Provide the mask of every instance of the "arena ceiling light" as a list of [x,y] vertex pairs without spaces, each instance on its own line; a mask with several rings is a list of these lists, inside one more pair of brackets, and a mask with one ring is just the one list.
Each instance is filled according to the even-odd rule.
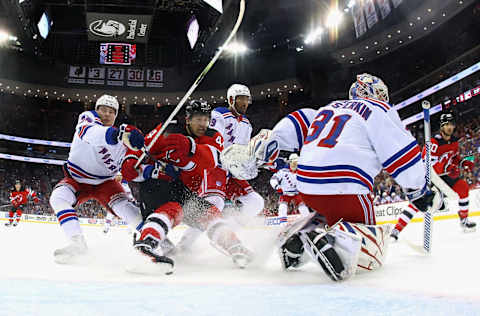
[[6,42],[9,38],[9,37],[8,33],[1,31],[0,32],[0,43],[2,43]]
[[226,51],[232,54],[239,55],[244,54],[248,51],[248,47],[244,44],[239,42],[231,42],[225,49]]
[[331,9],[327,16],[325,24],[327,28],[336,28],[341,22],[343,18],[343,14],[339,11],[336,9]]
[[308,34],[305,39],[304,43],[308,45],[312,44],[319,39],[320,39],[324,31],[322,27],[317,27],[317,28]]

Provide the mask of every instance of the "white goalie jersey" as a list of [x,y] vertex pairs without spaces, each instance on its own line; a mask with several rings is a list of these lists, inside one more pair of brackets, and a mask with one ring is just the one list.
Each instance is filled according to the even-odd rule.
[[334,101],[318,110],[314,120],[311,124],[300,155],[297,172],[298,188],[300,192],[307,194],[366,194],[372,192],[374,177],[384,168],[403,188],[420,189],[425,185],[425,167],[422,160],[420,148],[412,135],[404,128],[396,111],[387,103],[369,99],[356,99],[354,100]]
[[289,114],[278,122],[272,130],[279,145],[279,150],[294,152],[300,151],[307,135],[308,129],[316,114],[317,110],[307,108],[303,108]]
[[103,125],[98,115],[95,111],[87,111],[80,114],[76,127],[67,162],[67,170],[73,179],[80,183],[97,185],[113,178],[118,173],[127,149],[121,141],[116,144],[108,144],[106,134],[112,132],[113,127],[108,127]]

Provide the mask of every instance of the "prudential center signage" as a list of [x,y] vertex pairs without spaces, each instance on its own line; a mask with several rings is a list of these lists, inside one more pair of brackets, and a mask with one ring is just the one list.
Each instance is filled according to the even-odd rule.
[[152,17],[149,15],[135,15],[113,14],[88,12],[86,17],[87,21],[87,25],[88,39],[94,41],[100,41],[111,40],[138,43],[146,43],[148,39]]

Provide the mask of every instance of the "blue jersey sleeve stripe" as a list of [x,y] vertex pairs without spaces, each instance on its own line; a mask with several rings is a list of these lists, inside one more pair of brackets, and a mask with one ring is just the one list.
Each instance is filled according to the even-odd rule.
[[414,159],[407,164],[403,166],[402,167],[397,169],[392,175],[392,177],[396,178],[400,173],[411,167],[417,163],[417,162],[421,160],[421,156],[419,153]]
[[417,145],[417,143],[415,139],[414,141],[399,151],[391,157],[385,161],[382,165],[384,168],[387,167],[400,158],[411,149]]
[[308,129],[311,123],[312,122],[309,122],[306,116],[302,111],[303,110],[299,110],[298,113],[301,115],[305,122],[307,126],[307,130]]
[[294,125],[296,132],[297,139],[299,146],[300,149],[303,142],[302,134],[301,132],[301,128],[299,124],[296,119],[289,114],[287,117]]

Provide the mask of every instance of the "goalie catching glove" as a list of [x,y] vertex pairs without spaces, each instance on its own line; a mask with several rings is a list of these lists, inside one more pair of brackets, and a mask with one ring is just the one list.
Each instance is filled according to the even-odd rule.
[[254,178],[258,175],[258,171],[255,159],[250,153],[248,147],[249,146],[234,144],[227,148],[222,151],[220,155],[220,160],[223,168],[229,171],[236,179],[243,180],[249,180]]

